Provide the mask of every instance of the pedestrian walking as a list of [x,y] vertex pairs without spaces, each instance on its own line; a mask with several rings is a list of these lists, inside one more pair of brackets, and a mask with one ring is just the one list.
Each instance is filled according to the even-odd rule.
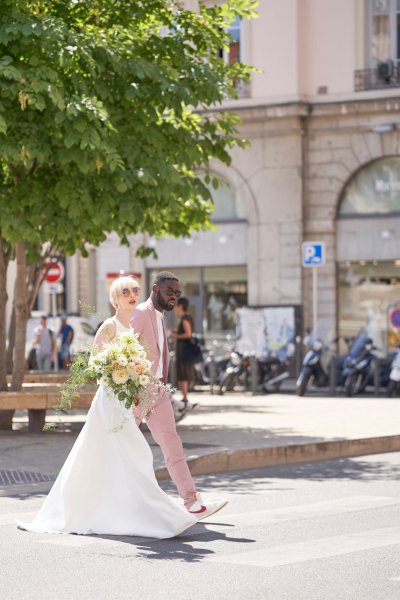
[[74,330],[72,326],[68,323],[65,314],[61,318],[61,324],[58,336],[60,339],[60,357],[61,365],[63,369],[67,370],[71,361],[71,345],[73,340],[74,334]]
[[[29,531],[59,533],[129,535],[157,538],[169,538],[177,535],[198,521],[197,515],[193,515],[167,495],[159,486],[154,473],[152,451],[136,422],[132,408],[127,408],[110,386],[100,383],[87,416],[86,422],[42,507],[32,523],[18,523],[19,527]],[[116,310],[115,315],[104,322],[95,336],[93,354],[94,358],[107,349],[107,344],[119,337],[122,344],[133,333],[130,324],[131,313],[137,302],[140,291],[139,284],[132,277],[121,277],[112,283],[110,290],[110,301]]]
[[40,320],[40,325],[35,330],[32,345],[36,351],[36,359],[37,369],[40,371],[51,371],[52,362],[54,364],[57,357],[57,350],[56,337],[53,329],[48,327],[46,316],[42,316]]
[[189,312],[189,303],[188,299],[184,297],[179,297],[176,303],[176,314],[181,318],[177,330],[171,332],[172,337],[176,340],[176,367],[178,386],[182,394],[182,398],[178,403],[178,408],[181,412],[182,416],[196,407],[198,403],[190,403],[188,400],[188,393],[191,385],[194,381],[194,365],[191,361],[191,357],[188,357],[186,351],[186,343],[192,339],[193,333],[193,320]]
[[[224,507],[228,502],[224,500],[205,503],[197,492],[184,455],[182,442],[177,432],[173,409],[170,395],[164,390],[160,388],[155,405],[155,410],[147,417],[147,424],[154,439],[161,448],[168,470],[188,511],[202,518],[212,514]],[[163,383],[167,383],[169,363],[170,359],[167,341],[166,327],[163,316],[165,311],[172,311],[182,293],[180,289],[178,278],[172,273],[167,271],[162,271],[155,276],[150,296],[145,302],[138,305],[133,311],[130,323],[135,333],[139,333],[143,339],[143,344],[147,351],[154,375]]]

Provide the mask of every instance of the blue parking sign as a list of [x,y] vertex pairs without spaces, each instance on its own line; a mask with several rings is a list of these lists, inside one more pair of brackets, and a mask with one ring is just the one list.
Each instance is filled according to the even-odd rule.
[[304,242],[302,245],[302,263],[304,267],[309,267],[322,266],[325,261],[325,246],[324,242],[320,241],[311,241],[309,242]]

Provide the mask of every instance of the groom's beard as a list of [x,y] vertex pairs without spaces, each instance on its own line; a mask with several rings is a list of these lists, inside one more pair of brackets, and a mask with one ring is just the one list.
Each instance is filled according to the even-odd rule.
[[175,305],[175,300],[171,299],[170,303],[166,302],[162,297],[160,291],[158,291],[157,294],[157,300],[158,304],[163,310],[168,311],[172,311]]

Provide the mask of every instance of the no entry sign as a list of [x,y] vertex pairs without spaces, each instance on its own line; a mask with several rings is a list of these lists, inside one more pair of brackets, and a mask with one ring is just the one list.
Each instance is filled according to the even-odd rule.
[[64,267],[62,263],[57,261],[52,261],[51,265],[46,274],[45,279],[47,283],[56,283],[62,281],[64,277],[65,272]]

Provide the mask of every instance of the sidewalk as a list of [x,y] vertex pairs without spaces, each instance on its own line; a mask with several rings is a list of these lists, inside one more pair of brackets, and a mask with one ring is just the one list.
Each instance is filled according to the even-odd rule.
[[[203,393],[191,394],[191,400],[199,405],[177,426],[184,445],[186,456],[193,474],[200,474],[317,460],[346,456],[353,456],[400,450],[400,398],[391,399],[371,397],[307,397],[299,398],[293,395],[277,394],[253,396],[249,394],[233,393],[222,396]],[[26,432],[27,416],[24,412],[18,413],[16,425],[18,429],[12,432],[0,432],[0,486],[8,471],[36,473],[40,484],[57,474],[79,432],[85,417],[85,411],[72,411],[70,415],[64,415],[57,431],[35,434]],[[154,464],[159,478],[168,476],[159,447],[154,443],[149,433],[145,433],[154,453]]]

